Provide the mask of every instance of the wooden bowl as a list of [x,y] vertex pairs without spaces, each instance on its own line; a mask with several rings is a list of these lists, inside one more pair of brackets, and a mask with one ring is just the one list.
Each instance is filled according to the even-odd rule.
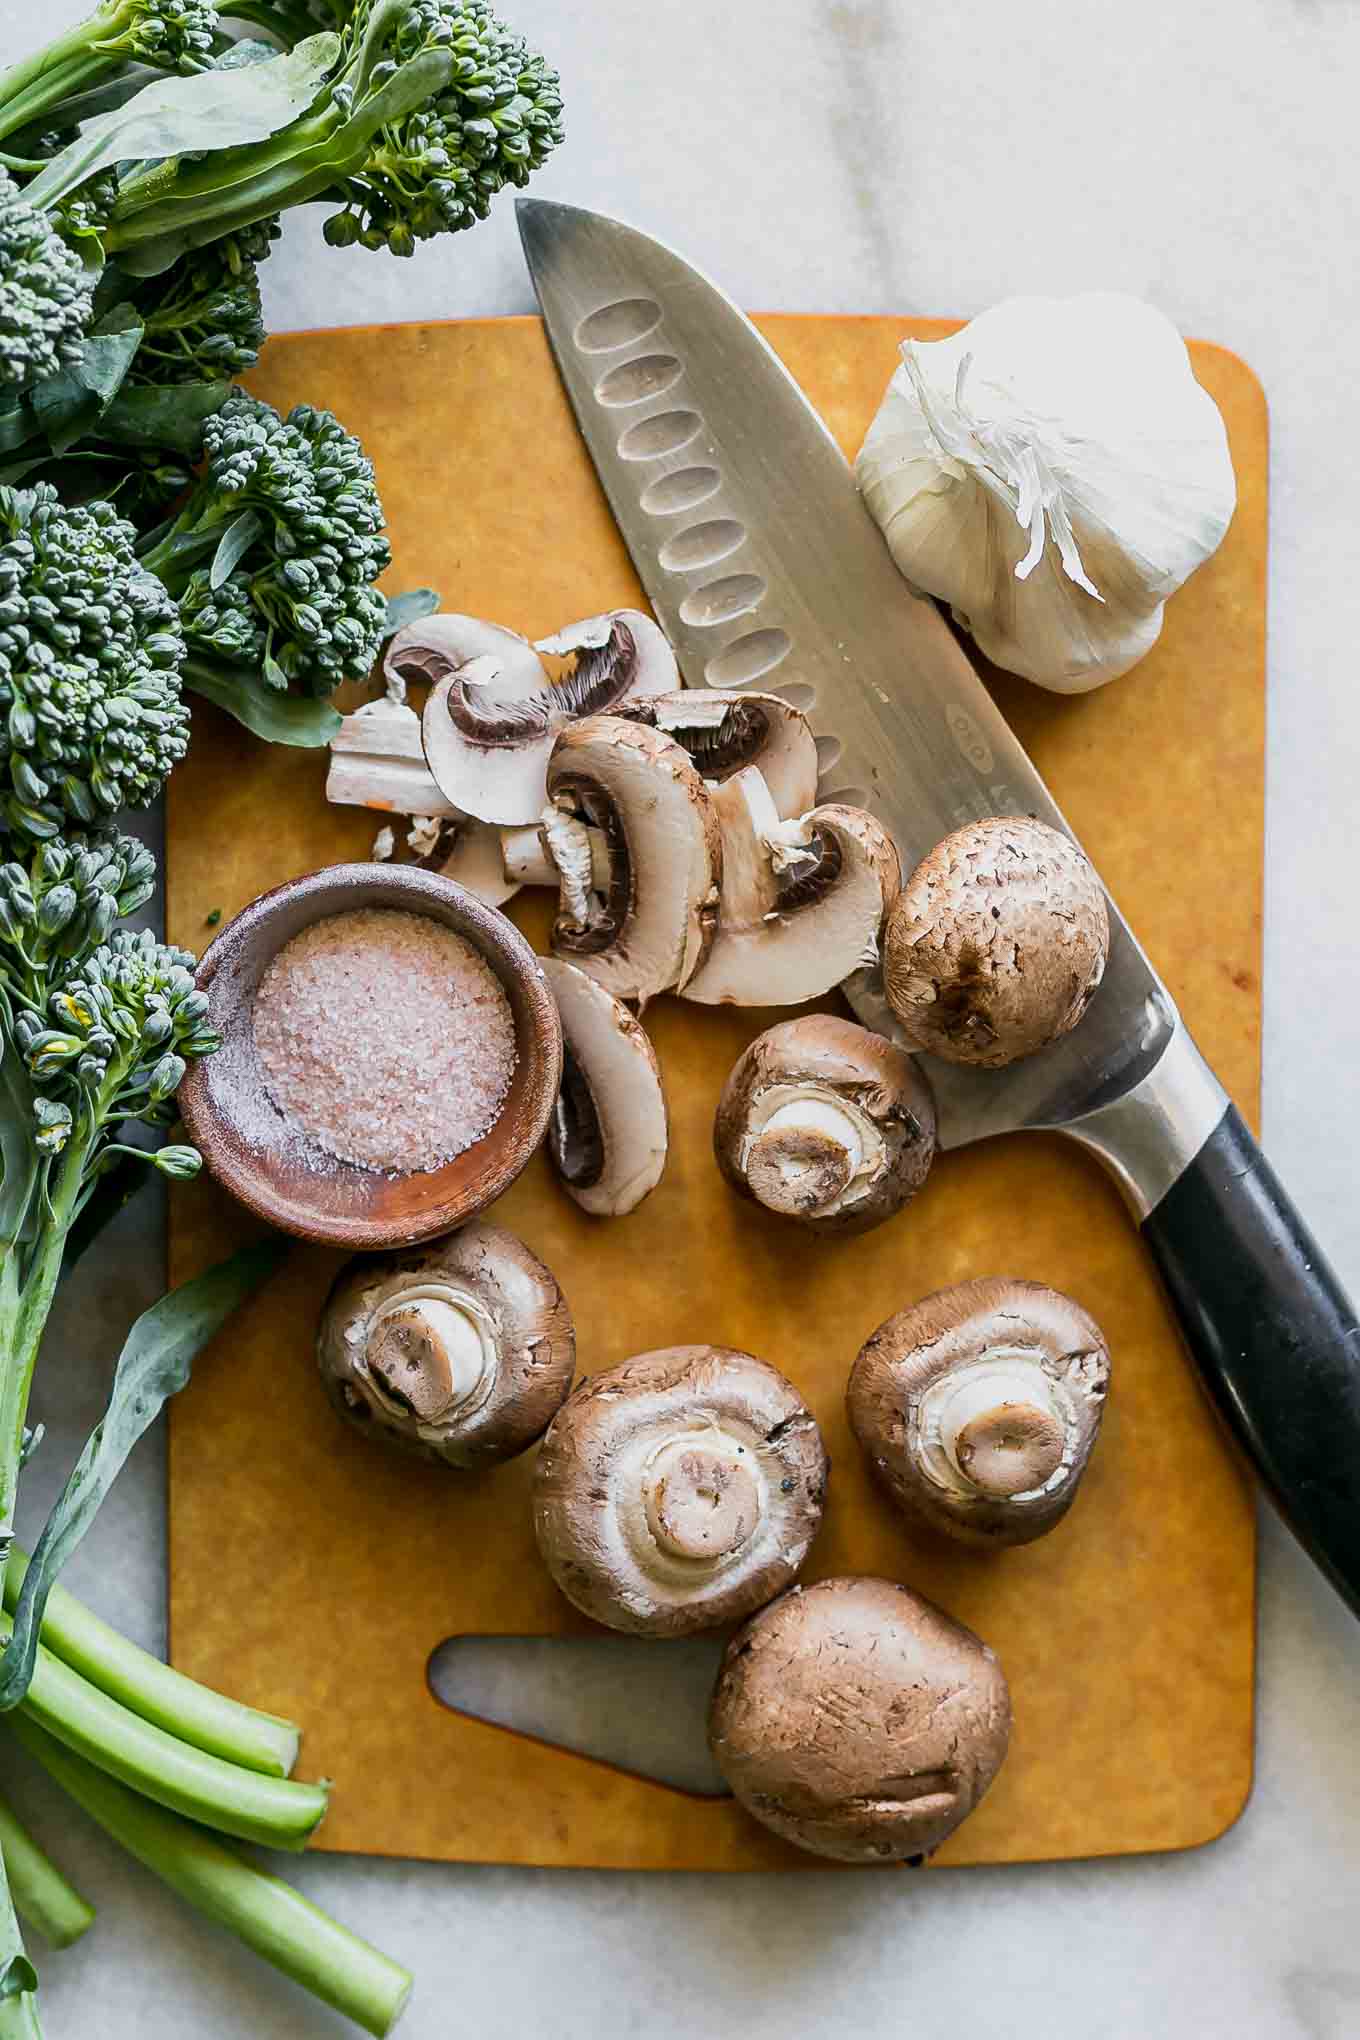
[[[213,942],[199,964],[198,983],[209,995],[211,1020],[225,1038],[221,1050],[193,1064],[177,1096],[186,1126],[212,1174],[243,1204],[273,1225],[302,1238],[358,1250],[378,1250],[428,1240],[476,1216],[515,1181],[544,1136],[562,1076],[562,1033],[556,1003],[532,949],[506,917],[451,880],[413,867],[339,864],[286,883],[252,901]],[[262,975],[275,954],[300,931],[320,919],[362,908],[392,908],[428,915],[466,938],[494,970],[509,1000],[516,1030],[517,1060],[503,1109],[483,1138],[437,1170],[391,1176],[354,1166],[300,1140],[268,1097],[254,1042],[251,1010]]]

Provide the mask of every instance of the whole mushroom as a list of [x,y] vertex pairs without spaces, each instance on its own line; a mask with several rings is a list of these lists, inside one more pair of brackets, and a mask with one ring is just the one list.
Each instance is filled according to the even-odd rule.
[[1076,1026],[1101,982],[1110,944],[1106,899],[1093,867],[1070,837],[1030,817],[996,817],[969,823],[946,838],[916,867],[893,904],[884,930],[883,973],[887,996],[911,1045],[956,1063],[997,1069],[1043,1048]]
[[340,1415],[384,1441],[457,1468],[473,1468],[514,1457],[540,1437],[569,1391],[575,1363],[575,1334],[570,1310],[553,1275],[515,1235],[499,1226],[477,1221],[425,1246],[383,1255],[359,1255],[341,1270],[324,1305],[316,1338],[322,1382]]
[[1027,1544],[1052,1529],[1070,1507],[1099,1430],[1109,1383],[1109,1350],[1099,1326],[1073,1299],[1041,1283],[990,1277],[935,1293],[888,1319],[862,1347],[850,1375],[846,1400],[851,1427],[878,1481],[910,1519],[977,1547]]
[[715,1761],[738,1801],[763,1825],[804,1850],[849,1864],[920,1859],[938,1847],[976,1806],[999,1770],[1007,1751],[1011,1715],[1007,1684],[995,1654],[971,1632],[903,1585],[859,1575],[822,1580],[807,1589],[795,1587],[746,1623],[728,1646],[709,1710],[709,1743]]
[[535,1471],[533,1510],[538,1547],[559,1588],[580,1611],[615,1629],[652,1637],[681,1636],[741,1618],[787,1587],[802,1565],[820,1524],[829,1465],[817,1425],[791,1384],[776,1370],[745,1352],[700,1344],[652,1351],[583,1382],[558,1412],[543,1442]]
[[557,1001],[563,1029],[563,1076],[548,1136],[548,1152],[559,1181],[578,1205],[595,1216],[620,1216],[636,1208],[661,1179],[668,1147],[668,1115],[658,1062],[642,1025],[621,1002],[580,968],[559,959],[544,958],[541,967]]
[[910,1201],[928,1175],[935,1149],[935,1109],[928,1085],[911,1056],[879,1035],[836,1015],[809,1014],[772,1026],[751,1043],[728,1075],[715,1116],[714,1149],[722,1174],[733,1187],[774,1212],[797,1219],[816,1232],[842,1235],[863,1232],[883,1222]]

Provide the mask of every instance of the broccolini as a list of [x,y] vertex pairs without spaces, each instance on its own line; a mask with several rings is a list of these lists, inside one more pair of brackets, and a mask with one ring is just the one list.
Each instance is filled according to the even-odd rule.
[[166,590],[134,557],[135,530],[106,502],[75,509],[62,504],[50,484],[28,490],[0,489],[0,834],[53,838],[70,822],[90,824],[125,806],[147,806],[187,747],[188,717],[180,698],[179,672],[185,646],[177,612]]
[[79,360],[90,315],[94,282],[75,250],[68,246],[52,219],[26,205],[7,172],[0,167],[0,385],[20,385],[50,377]]
[[365,674],[377,653],[385,625],[386,603],[373,585],[391,561],[373,469],[361,446],[329,412],[299,405],[284,418],[260,400],[238,391],[204,425],[205,467],[177,519],[142,555],[143,561],[178,598],[187,648],[185,683],[214,693],[235,684],[230,668],[254,668],[277,690],[294,683],[307,695],[325,695],[344,678]]

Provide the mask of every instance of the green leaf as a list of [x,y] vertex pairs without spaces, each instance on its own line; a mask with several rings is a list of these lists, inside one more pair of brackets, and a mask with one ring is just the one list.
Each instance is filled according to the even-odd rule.
[[33,1964],[25,1954],[12,1954],[0,1970],[0,2003],[6,2003],[34,1992],[38,1989],[38,1976]]
[[191,658],[184,667],[185,685],[214,704],[264,740],[300,748],[319,748],[329,743],[341,725],[342,717],[325,702],[273,691],[251,670],[241,667],[208,668],[207,664]]
[[438,611],[441,598],[437,591],[427,588],[416,588],[386,598],[386,616],[383,637],[394,635],[397,631]]
[[0,406],[0,454],[14,452],[32,438],[37,428],[31,408],[26,401],[17,398],[10,403]]
[[0,1255],[11,1250],[22,1231],[39,1170],[38,1152],[33,1139],[33,1095],[22,1057],[11,1036],[5,1015],[0,1014],[0,1209]]
[[39,383],[29,392],[34,414],[54,453],[63,453],[98,424],[124,381],[143,335],[144,323],[130,305],[118,305],[84,341],[81,358],[75,366]]
[[224,531],[213,557],[209,574],[210,589],[215,592],[226,582],[245,553],[264,528],[260,516],[252,508],[241,512]]
[[260,142],[284,127],[311,103],[335,63],[340,47],[338,35],[328,32],[309,37],[272,61],[157,79],[123,105],[88,120],[75,139],[24,189],[27,203],[48,211],[89,178],[121,161],[175,158],[187,152],[209,152]]
[[101,436],[131,447],[171,449],[192,460],[201,455],[203,422],[219,410],[233,389],[230,381],[215,383],[198,383],[175,386],[120,389],[101,420]]
[[0,1659],[0,1711],[9,1711],[23,1700],[32,1677],[46,1601],[60,1571],[83,1538],[129,1454],[170,1398],[188,1382],[195,1358],[241,1304],[274,1272],[288,1251],[285,1241],[270,1239],[247,1248],[164,1296],[135,1322],[119,1359],[107,1410],[90,1437],[37,1541],[15,1609],[12,1635]]

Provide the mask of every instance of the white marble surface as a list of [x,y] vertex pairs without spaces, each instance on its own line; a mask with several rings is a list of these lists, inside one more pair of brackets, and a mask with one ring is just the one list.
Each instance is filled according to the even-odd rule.
[[[1186,329],[1234,346],[1262,376],[1273,412],[1273,465],[1265,1133],[1274,1157],[1344,1276],[1360,1287],[1360,1220],[1352,1188],[1360,1114],[1360,955],[1353,908],[1360,748],[1360,519],[1352,478],[1360,435],[1360,156],[1354,139],[1360,12],[1349,0],[1028,0],[919,5],[879,0],[512,0],[515,17],[562,65],[571,137],[537,189],[621,212],[673,239],[756,307],[971,313],[1009,292],[1108,285],[1148,295]],[[299,1883],[419,1970],[408,2040],[720,2036],[778,2040],[844,2028],[868,2040],[908,2031],[1095,2040],[1152,2031],[1173,2040],[1339,2040],[1360,2030],[1354,1896],[1360,1827],[1360,1631],[1270,1522],[1262,1551],[1259,1781],[1245,1817],[1221,1843],[1187,1856],[889,1879],[836,1874],[735,1880],[521,1872],[318,1858],[296,1868]],[[101,1903],[98,1931],[43,1972],[49,2034],[89,2040],[324,2040],[342,2025],[184,1912],[4,1754],[6,1780]],[[530,308],[508,203],[473,237],[423,250],[411,263],[324,250],[311,218],[295,219],[266,276],[275,327]],[[92,1421],[119,1328],[153,1291],[159,1238],[144,1211],[83,1275],[49,1341],[40,1399],[57,1457]],[[72,1573],[72,1583],[135,1636],[158,1645],[163,1626],[163,1450],[146,1442]],[[0,0],[0,32],[8,54],[75,6]]]

